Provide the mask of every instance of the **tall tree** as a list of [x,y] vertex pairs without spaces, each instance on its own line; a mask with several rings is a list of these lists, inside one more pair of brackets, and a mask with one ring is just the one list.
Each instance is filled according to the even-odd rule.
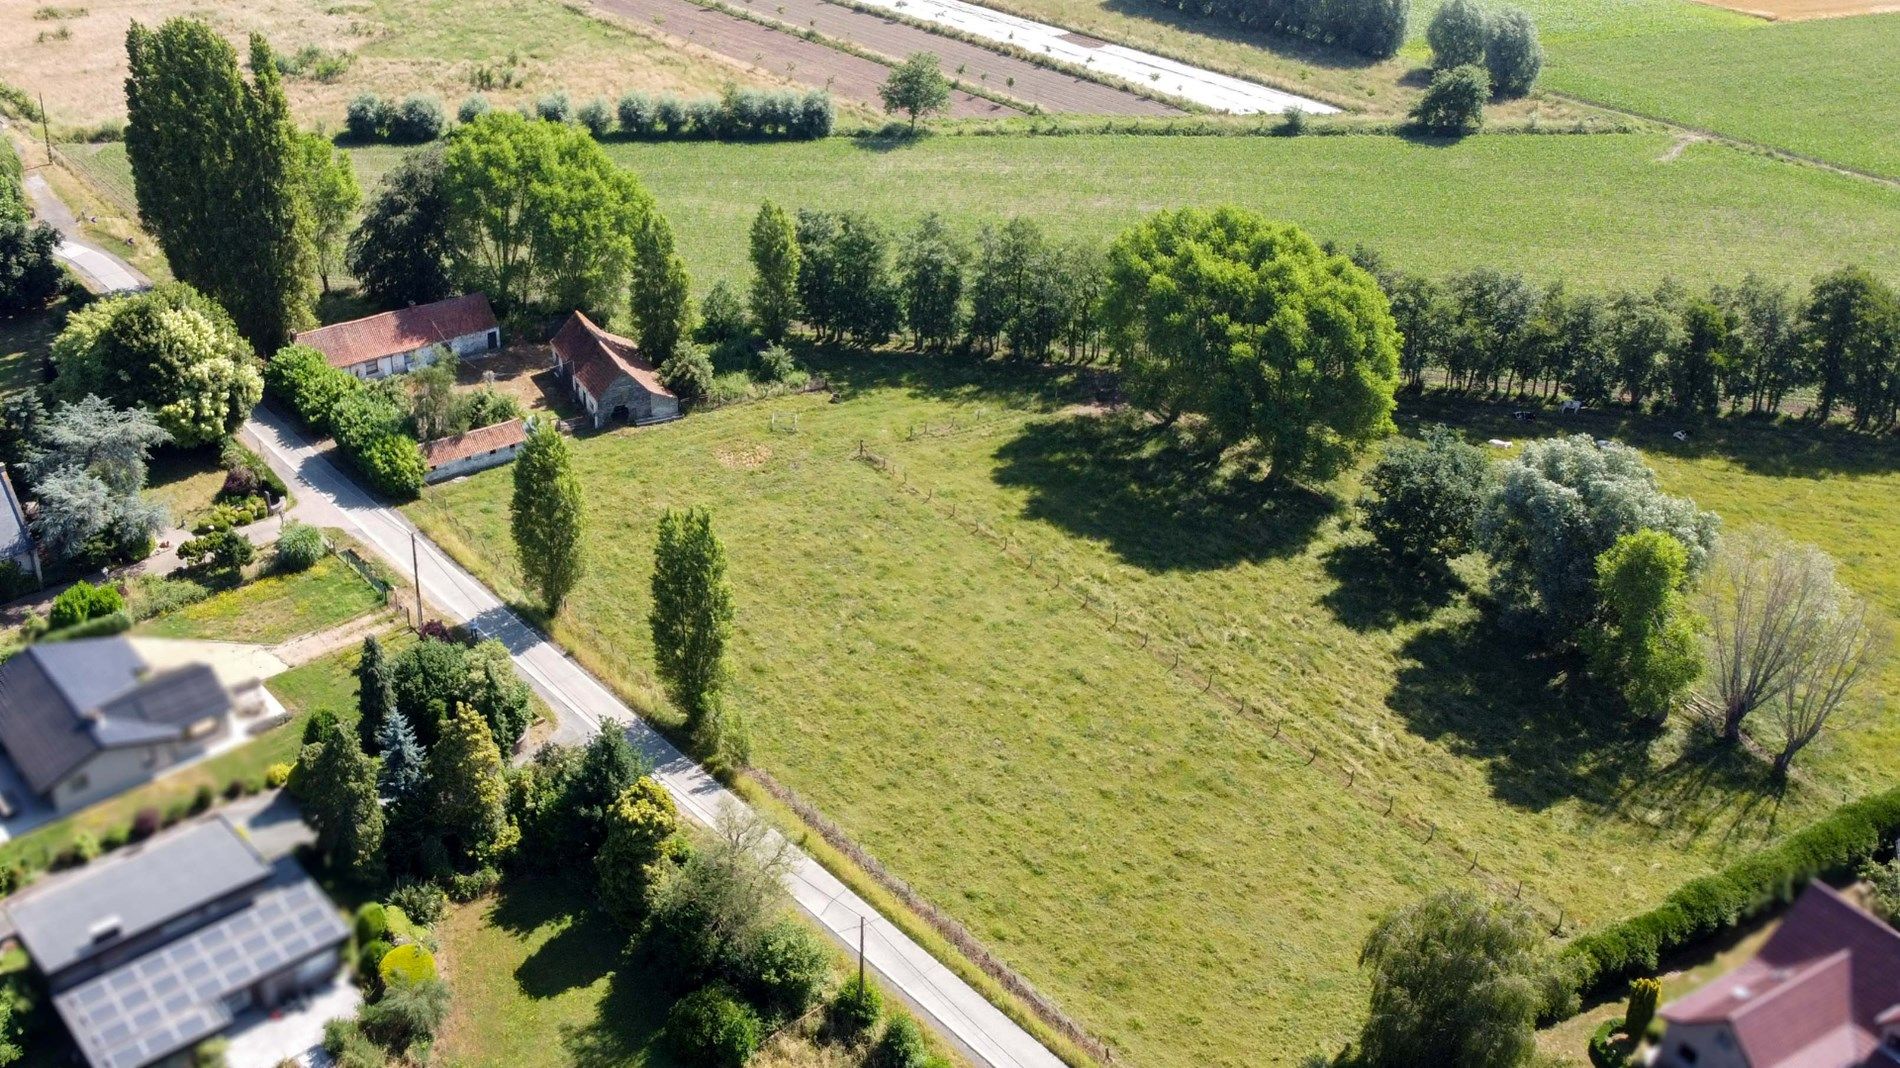
[[635,324],[635,335],[644,357],[656,366],[672,358],[691,329],[693,315],[690,299],[690,282],[683,263],[676,251],[670,224],[657,211],[648,211],[635,230],[634,241],[635,254],[631,276],[630,308]]
[[[0,173],[0,315],[39,310],[50,302],[57,293],[64,276],[55,253],[60,241],[59,233],[48,225],[33,222],[19,193],[17,176]],[[0,149],[10,160],[10,148]]]
[[1372,971],[1370,1007],[1359,1044],[1364,1062],[1373,1068],[1403,1068],[1427,1064],[1451,1068],[1509,1068],[1529,1062],[1535,1049],[1535,1023],[1550,971],[1544,936],[1528,912],[1517,906],[1491,905],[1466,892],[1444,891],[1382,919],[1365,942],[1360,963]]
[[1391,443],[1366,477],[1364,494],[1359,501],[1365,526],[1382,549],[1402,561],[1439,568],[1471,547],[1476,517],[1492,479],[1489,460],[1457,432],[1440,424],[1427,428],[1421,440],[1401,439]]
[[652,607],[649,618],[658,674],[673,702],[686,716],[689,731],[702,740],[712,737],[720,710],[719,693],[724,673],[724,656],[735,613],[726,574],[725,550],[712,529],[710,514],[700,508],[685,511],[669,510],[660,519],[652,585]]
[[455,129],[443,150],[442,186],[447,206],[451,279],[458,288],[483,290],[505,311],[536,309],[561,312],[581,308],[602,319],[618,304],[633,265],[635,236],[653,203],[632,173],[614,164],[582,128],[556,122],[533,121],[511,111],[494,111]]
[[910,130],[915,133],[920,118],[943,111],[950,103],[951,85],[941,72],[938,57],[933,53],[920,52],[912,54],[894,68],[884,84],[878,90],[886,113],[904,112],[909,118]]
[[823,341],[835,336],[847,295],[842,293],[839,285],[835,251],[840,224],[838,214],[801,209],[797,213],[795,228],[800,267],[795,280],[795,287],[802,318]]
[[450,263],[451,242],[442,150],[434,147],[407,154],[382,180],[360,223],[350,236],[347,255],[349,269],[370,298],[384,308],[396,308],[442,300],[451,294]]
[[1271,479],[1330,475],[1364,447],[1392,431],[1398,338],[1385,295],[1372,277],[1344,256],[1326,254],[1300,229],[1234,209],[1164,212],[1119,237],[1112,248],[1106,304],[1110,340],[1134,401],[1168,418],[1192,412],[1203,417],[1211,439],[1221,447],[1251,442],[1263,454]]
[[1432,53],[1431,64],[1434,70],[1443,71],[1458,67],[1484,63],[1488,37],[1486,16],[1476,0],[1450,0],[1437,8],[1428,24],[1426,37]]
[[1772,705],[1784,744],[1773,760],[1776,774],[1786,776],[1796,754],[1820,737],[1849,697],[1876,671],[1889,639],[1886,625],[1867,600],[1840,589],[1826,613],[1813,620],[1804,641],[1802,665]]
[[590,855],[599,849],[607,833],[612,808],[627,789],[649,771],[649,765],[621,730],[604,730],[592,737],[581,756],[565,799],[573,837],[572,845],[579,855]]
[[514,491],[510,517],[514,540],[524,578],[539,593],[551,617],[558,614],[564,600],[577,583],[584,568],[584,515],[579,481],[574,472],[571,446],[555,425],[536,420],[514,464]]
[[[1814,417],[1825,422],[1844,400],[1851,404],[1859,400],[1856,382],[1879,382],[1895,357],[1896,335],[1900,335],[1900,296],[1864,268],[1848,267],[1826,274],[1815,282],[1803,313],[1800,333],[1809,373],[1817,388]],[[1857,409],[1857,422],[1865,425],[1868,417]]]
[[330,292],[332,275],[342,268],[349,225],[361,204],[362,196],[349,155],[335,147],[321,133],[305,132],[296,135],[296,147],[300,160],[298,172],[311,223],[318,276],[324,293]]
[[55,560],[88,558],[100,565],[145,556],[155,533],[163,527],[167,519],[165,506],[142,497],[150,447],[171,440],[150,414],[140,409],[115,409],[96,396],[62,405],[35,428],[28,471],[40,508],[31,526],[42,551]]
[[406,718],[398,711],[392,709],[383,719],[377,734],[377,749],[382,753],[377,779],[380,796],[395,805],[414,798],[423,783],[425,754]]
[[750,233],[750,253],[754,274],[750,295],[750,309],[757,329],[767,341],[783,340],[796,315],[799,254],[795,225],[790,215],[768,200],[761,207],[753,222]]
[[1585,638],[1591,672],[1599,682],[1617,690],[1635,714],[1657,720],[1671,712],[1701,672],[1702,661],[1696,635],[1696,619],[1683,594],[1689,582],[1688,549],[1672,535],[1646,528],[1620,537],[1596,562],[1596,583],[1600,603],[1599,618]]
[[60,372],[53,391],[69,401],[97,395],[117,407],[149,410],[176,445],[194,447],[221,440],[237,430],[263,395],[263,379],[258,359],[223,308],[185,283],[169,283],[143,293],[99,301],[72,315],[53,345],[53,359]]
[[314,225],[302,175],[303,161],[274,58],[262,36],[251,37],[248,81],[240,71],[235,50],[204,21],[173,17],[153,31],[135,21],[126,36],[128,58],[126,143],[142,220],[159,242],[176,277],[197,287],[224,306],[255,350],[273,352],[314,319],[315,269]]
[[396,711],[393,668],[380,640],[373,634],[366,637],[362,643],[356,674],[358,686],[358,731],[364,750],[374,753],[381,751],[380,739],[385,718]]
[[378,799],[376,767],[364,752],[354,733],[332,722],[316,741],[303,746],[298,762],[302,772],[298,793],[317,832],[317,845],[331,863],[363,879],[373,878],[381,871],[384,818]]
[[1512,98],[1525,96],[1533,86],[1541,70],[1544,56],[1536,29],[1528,14],[1518,8],[1505,8],[1492,15],[1488,21],[1484,58],[1495,92],[1501,97]]
[[437,826],[469,857],[481,863],[492,863],[513,847],[517,832],[508,818],[506,783],[502,758],[489,728],[476,710],[459,703],[442,726],[442,734],[425,757],[425,776],[430,794],[430,811]]
[[967,250],[958,242],[938,213],[927,214],[905,241],[899,253],[897,267],[904,319],[916,347],[945,348],[955,340],[960,326]]
[[609,912],[627,926],[636,929],[645,916],[650,886],[660,877],[653,865],[684,854],[678,814],[671,796],[656,780],[644,776],[626,788],[616,800],[608,815],[606,835],[594,860],[602,899]]
[[862,345],[880,345],[902,326],[897,286],[891,268],[891,244],[888,232],[879,223],[860,212],[842,214],[831,252],[838,309],[837,324],[841,332]]

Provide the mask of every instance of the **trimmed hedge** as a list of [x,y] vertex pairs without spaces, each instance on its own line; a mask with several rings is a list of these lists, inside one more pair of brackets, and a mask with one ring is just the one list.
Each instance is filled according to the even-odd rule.
[[375,390],[353,375],[330,365],[320,352],[303,345],[290,345],[279,351],[266,367],[264,377],[268,394],[284,402],[303,423],[315,430],[332,435],[340,450],[376,490],[393,497],[412,498],[420,492],[427,470],[419,442],[409,433],[406,412],[387,393]]
[[44,643],[114,635],[130,629],[134,622],[129,614],[122,610],[97,617],[75,625],[49,631],[41,636],[39,640]]
[[1812,879],[1848,870],[1877,853],[1883,842],[1900,833],[1900,787],[1847,804],[1775,845],[1756,852],[1721,871],[1683,884],[1654,909],[1577,938],[1562,950],[1561,961],[1576,993],[1588,994],[1611,983],[1654,973],[1662,955],[1714,934],[1790,900]]

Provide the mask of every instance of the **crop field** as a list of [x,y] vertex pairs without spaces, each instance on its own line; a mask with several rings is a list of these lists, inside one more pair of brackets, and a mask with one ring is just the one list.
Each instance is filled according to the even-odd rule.
[[1890,177],[1900,174],[1900,13],[1786,23],[1747,22],[1731,26],[1716,25],[1667,33],[1598,38],[1554,44],[1545,83],[1548,87],[1605,104],[1657,116]]
[[[1707,751],[1683,722],[1648,736],[1553,686],[1552,671],[1478,613],[1463,588],[1419,592],[1383,577],[1349,525],[1351,480],[1308,496],[1266,500],[1246,487],[1184,485],[1177,459],[1119,417],[1096,414],[1079,388],[893,355],[821,362],[841,398],[799,397],[696,415],[680,425],[583,439],[578,458],[592,525],[590,572],[554,631],[565,646],[647,708],[656,706],[643,624],[654,521],[664,507],[708,506],[728,547],[739,612],[732,704],[753,720],[756,761],[806,796],[1138,1064],[1189,1065],[1289,1061],[1345,1042],[1364,998],[1356,945],[1378,914],[1440,885],[1475,885],[1522,898],[1567,933],[1638,910],[1673,886],[1885,779],[1878,757],[1900,740],[1890,705],[1900,672],[1883,679],[1885,698],[1810,757],[1801,784],[1777,794],[1749,762]],[[1841,553],[1850,578],[1900,613],[1892,534],[1900,455],[1823,440],[1794,449],[1767,437],[1707,442],[1699,454],[1655,454],[1666,481],[1737,521],[1778,522]],[[408,511],[427,531],[508,596],[521,596],[507,538],[508,471],[433,489]],[[1668,427],[1592,425],[1587,430],[1660,446]],[[1495,412],[1432,411],[1493,435]],[[853,458],[862,441],[889,469]]]
[[451,108],[486,81],[491,100],[505,104],[564,89],[576,102],[635,89],[715,96],[725,83],[783,84],[776,78],[694,47],[679,47],[559,0],[349,0],[318,5],[301,0],[261,0],[239,4],[204,5],[183,0],[88,0],[84,5],[54,6],[35,0],[0,0],[0,67],[9,83],[44,95],[54,123],[86,126],[123,118],[124,34],[133,18],[151,24],[186,13],[209,21],[235,40],[261,31],[284,56],[312,47],[343,69],[318,71],[315,64],[285,79],[292,108],[304,122],[339,127],[347,101],[365,90],[396,97],[415,92],[434,92]]
[[[1900,189],[1706,143],[1691,144],[1670,160],[1672,141],[1663,135],[1486,136],[1446,145],[1383,137],[1171,137],[998,135],[937,137],[903,148],[845,138],[800,144],[751,145],[615,143],[608,152],[639,174],[673,224],[697,290],[722,277],[738,284],[748,275],[746,230],[762,198],[790,207],[863,210],[892,226],[907,227],[928,210],[940,211],[967,234],[987,220],[1035,217],[1063,237],[1105,240],[1159,208],[1233,203],[1299,223],[1322,239],[1375,246],[1396,266],[1435,274],[1490,264],[1588,287],[1651,286],[1662,278],[1735,280],[1748,271],[1802,282],[1842,262],[1859,262],[1890,275],[1900,273]],[[352,153],[367,188],[398,159],[399,149],[376,148]]]

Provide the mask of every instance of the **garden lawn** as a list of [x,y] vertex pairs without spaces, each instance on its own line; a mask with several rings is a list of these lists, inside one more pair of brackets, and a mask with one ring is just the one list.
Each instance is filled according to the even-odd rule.
[[273,644],[340,625],[383,606],[381,594],[334,555],[327,555],[308,570],[291,574],[267,573],[254,580],[140,624],[136,633],[163,638],[191,638]]
[[[1239,1064],[1334,1049],[1350,1037],[1365,996],[1357,944],[1381,912],[1446,884],[1517,894],[1567,931],[1616,918],[1879,782],[1878,753],[1893,751],[1888,715],[1813,753],[1809,783],[1776,798],[1758,765],[1700,752],[1681,723],[1649,737],[1563,689],[1515,638],[1487,624],[1458,589],[1417,592],[1381,575],[1335,496],[1266,501],[1243,487],[1211,493],[1181,480],[1182,462],[1140,434],[1070,407],[1079,394],[934,361],[882,356],[821,366],[842,396],[790,398],[695,415],[681,424],[583,439],[577,461],[588,496],[591,567],[554,632],[562,643],[660,718],[644,628],[654,523],[664,507],[708,506],[729,551],[738,612],[731,706],[753,720],[756,762],[797,789],[1137,1064]],[[521,596],[507,537],[508,471],[430,489],[408,514],[507,596]],[[1825,492],[1834,484],[1754,473],[1704,504]],[[1870,460],[1866,500],[1891,513],[1899,458]],[[899,466],[890,476],[852,458],[861,441]]]
[[1892,178],[1900,175],[1900,13],[1782,23],[1751,20],[1732,25],[1711,25],[1665,33],[1552,41],[1544,86],[1596,102],[1710,130]]
[[[925,211],[940,211],[966,236],[983,223],[1020,215],[1040,220],[1055,237],[1105,240],[1160,208],[1235,204],[1300,224],[1322,240],[1372,245],[1397,267],[1437,274],[1486,265],[1520,269],[1541,280],[1563,277],[1579,287],[1652,286],[1662,278],[1738,280],[1748,271],[1801,282],[1849,260],[1900,277],[1900,189],[1709,144],[1695,144],[1667,163],[1671,140],[1663,135],[1479,136],[1452,145],[1379,137],[998,136],[937,136],[907,147],[845,139],[781,145],[615,144],[608,152],[640,175],[673,225],[696,289],[702,293],[716,280],[747,281],[747,229],[762,199],[793,209],[863,210],[891,227],[909,228]],[[366,186],[395,162],[397,150],[377,149],[353,153]]]
[[60,306],[39,313],[0,318],[0,396],[9,395],[23,389],[38,385],[42,382],[41,361],[58,332],[60,320]]
[[62,850],[83,830],[99,837],[116,827],[128,827],[138,810],[152,807],[162,812],[189,802],[202,785],[221,792],[232,780],[254,779],[261,782],[269,765],[296,760],[305,720],[319,710],[330,710],[346,723],[356,722],[356,685],[354,673],[359,653],[353,646],[297,667],[266,681],[266,686],[294,716],[290,721],[246,744],[79,811],[0,846],[0,865],[25,857],[38,857],[41,863]]

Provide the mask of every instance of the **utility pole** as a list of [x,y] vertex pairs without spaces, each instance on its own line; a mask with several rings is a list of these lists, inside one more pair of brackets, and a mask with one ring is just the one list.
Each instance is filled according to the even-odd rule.
[[42,90],[39,94],[39,107],[41,114],[41,119],[43,139],[47,155],[47,161],[50,166],[53,162],[53,158],[48,119]]
[[858,961],[859,968],[858,972],[859,990],[863,992],[865,981],[865,919],[861,914],[860,919],[860,929]]
[[411,537],[412,559],[412,572],[414,577],[416,602],[416,627],[419,633],[424,623],[422,589],[417,541],[417,536],[412,530]]

